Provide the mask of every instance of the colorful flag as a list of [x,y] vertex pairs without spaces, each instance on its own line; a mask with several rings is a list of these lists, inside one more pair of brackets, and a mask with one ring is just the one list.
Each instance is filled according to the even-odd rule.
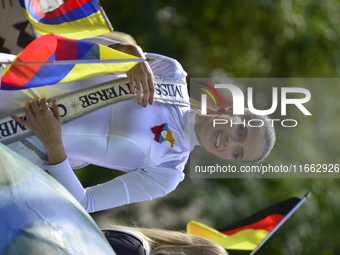
[[82,38],[97,36],[112,31],[112,27],[109,21],[99,3],[98,0],[68,0],[61,5],[55,10],[45,13],[41,10],[40,5],[38,0],[20,0],[20,3],[23,9],[25,15],[37,32],[43,35],[51,33],[57,34],[68,38],[77,39],[84,39]]
[[296,198],[294,197],[283,201],[266,208],[238,222],[220,230],[217,230],[195,221],[190,221],[187,225],[187,231],[188,233],[206,238],[219,244],[226,249],[235,250],[254,250],[260,247],[276,230],[306,199],[307,195],[302,199]]
[[[49,62],[51,65],[36,64],[32,65],[28,64],[22,65],[9,64],[2,72],[1,89],[8,90],[13,90],[29,88],[62,83],[78,80],[100,75],[127,71],[135,65],[139,59],[137,57],[129,55],[102,45],[90,42],[70,39],[53,34],[49,34],[36,39],[30,44],[15,58],[14,62]],[[57,65],[53,64],[59,61],[68,60],[78,60],[78,62],[89,60],[96,62],[96,60],[109,60],[111,59],[135,60],[136,62],[129,62],[104,64],[102,63]]]

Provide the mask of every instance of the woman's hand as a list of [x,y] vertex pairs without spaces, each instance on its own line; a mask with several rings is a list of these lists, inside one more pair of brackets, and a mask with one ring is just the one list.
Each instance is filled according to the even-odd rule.
[[[133,68],[126,72],[129,82],[131,90],[135,93],[138,104],[145,107],[149,104],[153,104],[154,100],[154,82],[153,73],[148,63],[146,62],[141,62],[136,64]],[[115,44],[108,46],[114,49],[140,58],[146,58],[143,52],[139,46],[130,44],[120,43],[119,44]]]
[[47,152],[50,164],[57,164],[65,160],[66,156],[61,136],[61,117],[58,110],[57,101],[55,100],[52,101],[52,106],[50,109],[48,106],[47,100],[44,98],[39,100],[38,99],[34,99],[26,103],[25,108],[26,115],[28,116],[26,121],[21,119],[16,116],[12,115],[11,117],[20,124],[25,126],[33,131],[36,136],[40,139],[44,146]]
[[147,62],[141,62],[136,64],[136,65],[127,72],[126,71],[130,86],[131,89],[134,89],[135,97],[139,105],[145,107],[149,104],[152,105],[154,101],[154,87],[153,74],[149,65]]

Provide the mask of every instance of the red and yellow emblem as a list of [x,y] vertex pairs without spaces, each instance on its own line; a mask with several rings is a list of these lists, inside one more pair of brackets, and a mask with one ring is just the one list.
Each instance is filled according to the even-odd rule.
[[161,144],[165,141],[169,141],[172,149],[174,146],[175,141],[176,141],[173,136],[172,131],[168,128],[168,124],[166,123],[163,124],[158,126],[156,126],[152,127],[151,130],[153,134],[155,134],[154,140],[159,143]]

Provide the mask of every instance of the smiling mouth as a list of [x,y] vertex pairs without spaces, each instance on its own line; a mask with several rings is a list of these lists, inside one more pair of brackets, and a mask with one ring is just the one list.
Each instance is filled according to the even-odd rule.
[[221,139],[221,131],[218,131],[217,135],[216,136],[215,142],[215,146],[217,149],[220,145]]

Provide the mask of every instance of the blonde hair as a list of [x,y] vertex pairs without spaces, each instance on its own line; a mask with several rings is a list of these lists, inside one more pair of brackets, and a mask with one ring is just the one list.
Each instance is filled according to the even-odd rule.
[[[258,163],[264,160],[268,155],[272,149],[275,143],[276,139],[275,131],[274,127],[270,124],[269,117],[267,116],[258,115],[254,114],[247,108],[245,108],[244,115],[246,117],[250,119],[255,119],[260,120],[257,122],[263,122],[263,125],[259,128],[261,128],[265,138],[266,139],[265,143],[265,148],[261,156],[257,159],[253,161],[248,161],[246,162],[253,163]],[[201,106],[201,104],[197,101],[191,98],[190,97],[190,101],[191,109],[196,110],[200,110]],[[213,115],[217,115],[216,110],[217,112],[217,108],[207,105],[207,114]],[[231,115],[227,113],[226,113],[226,115]]]
[[142,234],[142,237],[150,243],[151,249],[150,255],[228,255],[227,251],[221,246],[207,239],[201,237],[188,234],[179,231],[175,231],[159,229],[153,229],[139,228],[120,226],[114,226],[115,229],[129,230],[136,231]]

